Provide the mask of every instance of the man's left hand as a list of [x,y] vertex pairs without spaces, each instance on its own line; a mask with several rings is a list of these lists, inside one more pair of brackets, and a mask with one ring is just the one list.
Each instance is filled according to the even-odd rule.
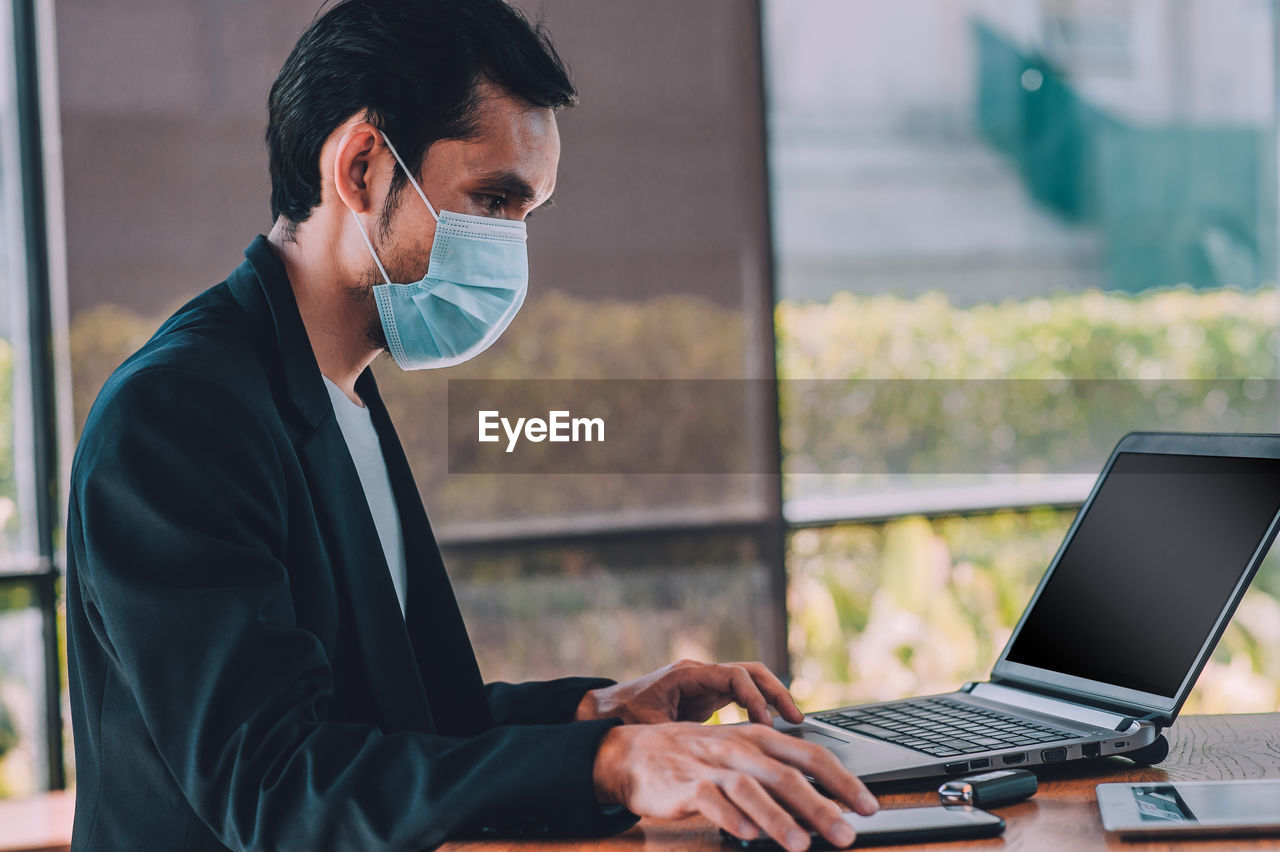
[[758,662],[711,664],[682,660],[634,680],[587,692],[577,708],[574,721],[616,717],[628,724],[686,721],[705,722],[717,710],[733,702],[745,708],[752,723],[772,724],[768,706],[773,706],[786,721],[801,723],[804,717],[784,685],[766,666]]

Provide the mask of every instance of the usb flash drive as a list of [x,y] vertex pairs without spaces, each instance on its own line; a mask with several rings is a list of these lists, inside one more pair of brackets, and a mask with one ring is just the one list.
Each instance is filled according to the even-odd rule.
[[1038,784],[1036,775],[1026,769],[1006,769],[946,781],[938,788],[942,805],[969,805],[982,808],[1000,807],[1027,798],[1036,792]]

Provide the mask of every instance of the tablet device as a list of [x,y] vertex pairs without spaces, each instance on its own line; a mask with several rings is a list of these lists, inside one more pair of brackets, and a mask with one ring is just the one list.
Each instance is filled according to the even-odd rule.
[[[844,819],[858,832],[853,848],[877,845],[934,842],[993,836],[1002,832],[1006,825],[1001,818],[980,809],[967,806],[933,806],[885,809],[868,816],[845,812]],[[722,830],[720,834],[726,844],[749,850],[774,850],[782,848],[767,836],[752,840],[742,840]],[[817,850],[834,848],[817,832],[811,834],[811,849]]]
[[1110,783],[1097,785],[1096,792],[1104,828],[1122,837],[1146,837],[1195,834],[1206,835],[1280,834],[1280,779],[1256,779],[1233,781],[1130,783]]

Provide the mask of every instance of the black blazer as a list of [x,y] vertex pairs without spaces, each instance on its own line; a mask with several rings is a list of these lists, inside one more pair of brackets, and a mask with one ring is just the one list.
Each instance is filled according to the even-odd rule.
[[303,326],[283,264],[260,236],[230,278],[186,304],[107,380],[88,417],[73,465],[67,537],[67,622],[77,778],[74,849],[417,849],[485,829],[503,833],[608,834],[634,823],[633,815],[596,804],[591,771],[599,739],[617,721],[569,722],[583,692],[611,681],[577,679],[525,684],[484,684],[405,456],[368,369],[356,384],[377,429],[400,514],[407,568],[407,614],[402,616],[373,520]]

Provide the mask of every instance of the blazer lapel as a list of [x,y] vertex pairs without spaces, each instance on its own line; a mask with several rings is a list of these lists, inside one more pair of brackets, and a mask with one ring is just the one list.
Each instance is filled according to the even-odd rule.
[[365,369],[355,388],[369,409],[379,439],[401,519],[407,569],[406,612],[409,634],[427,691],[439,732],[454,736],[471,736],[495,726],[478,665],[432,530],[398,436],[378,392],[371,369]]
[[273,326],[286,394],[297,415],[291,427],[318,521],[340,587],[346,591],[361,666],[372,688],[371,700],[383,730],[434,730],[433,717],[415,655],[366,498],[318,368],[283,265],[264,238],[258,236],[245,252],[248,262],[227,281],[235,298],[264,328]]
[[430,730],[436,727],[382,547],[346,442],[335,419],[331,417],[300,450],[300,457],[307,476],[318,521],[341,587],[346,591],[349,615],[356,627],[353,638],[359,646],[362,667],[372,687],[377,717],[385,731]]

